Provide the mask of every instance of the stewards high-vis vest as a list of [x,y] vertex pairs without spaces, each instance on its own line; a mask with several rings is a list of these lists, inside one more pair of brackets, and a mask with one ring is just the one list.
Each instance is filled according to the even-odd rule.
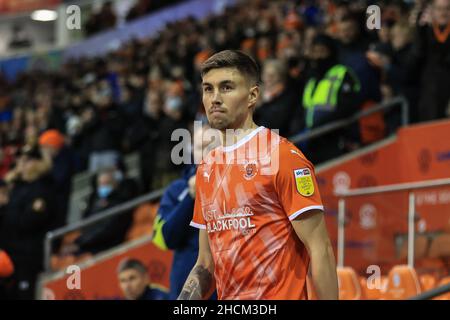
[[[317,84],[317,80],[313,78],[308,81],[305,87],[303,95],[303,106],[306,112],[306,127],[309,128],[313,127],[314,121],[314,112],[317,111],[332,112],[336,109],[339,91],[341,87],[346,73],[350,71],[346,66],[338,64],[328,70],[323,78]],[[360,87],[359,82],[357,79],[353,89],[355,91],[359,91]]]

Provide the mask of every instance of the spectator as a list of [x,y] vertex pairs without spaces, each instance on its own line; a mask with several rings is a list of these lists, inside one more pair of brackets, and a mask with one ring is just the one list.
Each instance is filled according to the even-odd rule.
[[8,254],[0,248],[0,300],[5,300],[9,299],[9,298],[6,293],[8,291],[7,288],[10,284],[10,281],[6,280],[14,273],[14,266]]
[[71,189],[72,177],[77,170],[78,165],[76,157],[70,148],[65,144],[64,137],[59,131],[52,129],[46,131],[39,136],[39,144],[42,150],[51,159],[52,167],[50,174],[54,190],[55,190],[54,197],[57,214],[54,227],[55,229],[66,224],[67,213],[70,193]]
[[[366,56],[371,40],[369,36],[365,34],[360,19],[361,15],[360,12],[354,12],[350,11],[342,17],[337,26],[339,62],[346,66],[350,67],[358,78],[360,83],[360,91],[359,93],[360,103],[358,107],[363,110],[371,107],[381,101],[381,91],[380,87],[381,79],[381,71],[374,66],[372,66]],[[385,126],[384,119],[381,113],[379,113],[359,119],[359,129],[356,124],[348,131],[349,139],[353,142],[348,144],[347,149],[353,150],[362,144],[363,145],[382,139],[385,135]]]
[[[198,230],[189,226],[193,214],[195,195],[195,177],[197,165],[195,163],[186,167],[182,177],[174,181],[169,185],[161,199],[157,217],[155,219],[154,226],[153,243],[160,248],[164,250],[169,249],[174,250],[174,256],[171,269],[170,280],[170,291],[169,298],[173,300],[177,299],[185,282],[190,272],[196,261],[198,253]],[[206,148],[210,149],[218,145],[213,143],[211,145],[207,139],[203,138],[204,130],[212,131],[209,126],[205,125],[202,129],[194,133],[194,148],[193,155],[199,155],[206,154]],[[194,161],[194,156],[190,158]]]
[[363,102],[371,101],[374,102],[378,102],[381,100],[380,85],[380,79],[379,74],[375,68],[370,65],[365,55],[369,47],[370,39],[363,36],[361,27],[358,19],[355,14],[346,14],[338,23],[338,30],[337,34],[338,44],[338,61],[343,64],[351,68],[359,79],[361,84],[361,90],[360,95]]
[[[126,212],[106,219],[100,222],[87,227],[82,231],[80,236],[73,243],[62,248],[62,255],[73,254],[78,255],[87,252],[94,254],[120,244],[124,241],[127,232],[132,222],[132,217],[130,212]],[[133,198],[137,195],[137,188],[134,182],[123,178],[123,173],[116,169],[106,169],[98,174],[96,186],[96,192],[92,195],[87,209],[84,214],[84,218],[88,218]]]
[[108,1],[104,3],[99,12],[95,13],[92,13],[85,25],[87,35],[91,35],[96,33],[102,31],[115,27],[117,19],[117,17],[113,9],[112,2]]
[[[391,39],[388,45],[380,46],[374,46],[367,54],[372,64],[380,68],[382,75],[381,89],[383,94],[383,99],[387,101],[395,96],[404,95],[408,101],[410,112],[410,122],[414,123],[419,121],[419,117],[417,109],[417,102],[419,98],[418,91],[419,93],[417,77],[412,74],[409,64],[410,54],[412,46],[412,31],[410,26],[404,21],[398,21],[390,30],[389,36]],[[393,116],[389,117],[388,121],[391,133],[398,126],[400,119],[397,111]]]
[[447,110],[449,105],[450,97],[450,92],[447,85],[450,81],[450,0],[434,0],[428,12],[425,10],[418,18],[416,22],[416,34],[411,55],[410,67],[418,67],[418,74],[420,81],[420,99],[418,104],[419,118],[423,121],[434,120],[448,116]]
[[0,247],[6,251],[12,259],[15,269],[12,281],[13,285],[7,289],[7,296],[12,299],[33,299],[36,280],[38,275],[43,270],[43,241],[46,232],[50,230],[55,216],[53,200],[50,192],[51,188],[46,176],[50,168],[47,161],[41,158],[38,149],[25,150],[19,160],[15,169],[7,178],[12,185],[12,189],[9,195],[9,199],[4,210],[0,233]]
[[[337,51],[335,41],[326,35],[318,34],[313,41],[311,53],[312,65],[311,74],[306,84],[303,94],[303,107],[305,111],[305,128],[308,130],[328,123],[332,121],[347,117],[355,113],[359,105],[359,91],[360,87],[359,80],[350,68],[338,63],[337,56]],[[319,163],[337,156],[342,153],[342,133],[331,132],[333,133],[308,142],[305,150],[308,155],[310,160],[314,163]]]
[[279,129],[280,136],[288,137],[292,134],[291,129],[291,122],[296,109],[300,108],[300,98],[297,93],[288,86],[288,80],[287,67],[282,61],[276,60],[268,60],[264,63],[262,76],[263,80],[262,99],[262,104],[258,106],[255,112],[255,122],[270,129]]
[[117,107],[112,100],[112,94],[108,82],[102,79],[97,86],[91,88],[90,97],[91,101],[94,105],[96,109],[88,108],[83,115],[83,126],[79,135],[84,140],[89,142],[89,154],[88,165],[89,171],[95,173],[104,168],[113,166],[120,159],[120,151],[122,147],[122,138],[124,133],[125,125],[124,120]]
[[161,95],[156,90],[149,90],[143,108],[142,115],[136,120],[134,124],[129,127],[127,131],[125,140],[127,145],[126,149],[130,151],[136,151],[139,153],[140,163],[141,177],[143,185],[143,191],[147,192],[153,189],[154,178],[155,174],[155,162],[157,151],[157,143],[160,133],[158,127],[158,120],[160,116],[162,100],[161,99]]
[[119,264],[118,271],[118,280],[120,288],[126,300],[167,300],[167,293],[160,288],[150,284],[150,281],[147,269],[142,262],[136,259],[126,259]]

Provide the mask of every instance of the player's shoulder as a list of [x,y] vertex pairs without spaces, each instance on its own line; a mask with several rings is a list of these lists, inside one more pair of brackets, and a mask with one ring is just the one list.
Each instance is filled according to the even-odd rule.
[[282,158],[282,162],[301,162],[308,166],[313,167],[312,163],[311,163],[299,148],[293,143],[287,139],[283,137],[280,139],[279,148],[279,155],[281,160]]

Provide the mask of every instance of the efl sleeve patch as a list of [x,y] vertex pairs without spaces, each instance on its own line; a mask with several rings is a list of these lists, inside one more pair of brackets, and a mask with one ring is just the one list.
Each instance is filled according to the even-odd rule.
[[315,190],[313,181],[311,173],[311,170],[308,168],[304,168],[300,169],[295,169],[294,172],[295,179],[297,191],[302,195],[306,197],[308,197],[314,194]]

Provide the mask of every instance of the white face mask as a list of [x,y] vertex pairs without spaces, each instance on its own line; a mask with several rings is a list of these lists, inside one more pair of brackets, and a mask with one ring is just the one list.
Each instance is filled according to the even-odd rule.
[[182,103],[182,99],[180,97],[176,96],[172,97],[168,97],[166,100],[166,108],[170,111],[179,111],[181,107]]

